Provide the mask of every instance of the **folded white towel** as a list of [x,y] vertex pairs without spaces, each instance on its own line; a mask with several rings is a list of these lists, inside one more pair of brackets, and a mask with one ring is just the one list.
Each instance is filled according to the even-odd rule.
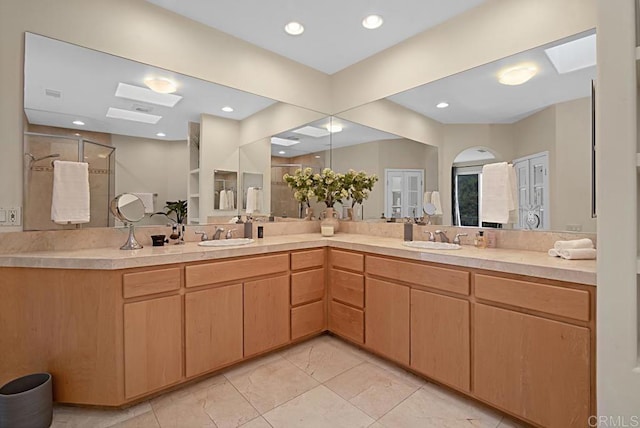
[[482,210],[481,217],[483,222],[488,222],[504,224],[508,223],[510,212],[517,208],[517,194],[515,174],[513,167],[505,162],[499,163],[487,164],[482,167]]
[[560,257],[559,251],[553,248],[548,250],[548,255],[552,257]]
[[88,163],[80,162],[60,161],[54,161],[53,186],[51,212],[51,218],[55,223],[62,224],[74,223],[72,224],[88,223],[90,220],[90,193],[88,169]]
[[563,241],[556,241],[554,244],[554,249],[559,250],[572,249],[576,249],[583,248],[590,249],[594,247],[592,239],[587,238],[580,239]]
[[431,195],[431,202],[435,207],[435,215],[441,215],[443,214],[441,202],[439,192],[437,191],[433,191]]
[[154,205],[154,194],[152,193],[132,193],[136,196],[140,198],[144,206],[146,214],[150,214],[155,212]]
[[592,248],[571,248],[569,249],[563,249],[558,251],[559,255],[564,259],[575,260],[591,260],[596,259],[597,254],[597,250]]

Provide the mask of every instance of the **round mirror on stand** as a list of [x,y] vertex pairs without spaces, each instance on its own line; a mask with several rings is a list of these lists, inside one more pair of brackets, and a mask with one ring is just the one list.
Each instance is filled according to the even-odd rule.
[[115,217],[129,227],[129,235],[125,244],[119,249],[124,250],[134,250],[144,248],[141,244],[137,242],[134,232],[134,224],[144,218],[145,210],[143,202],[138,196],[127,193],[116,196],[110,203],[110,210]]
[[424,203],[423,208],[423,212],[426,214],[427,218],[427,224],[432,224],[431,221],[431,216],[435,215],[436,213],[436,207],[434,204],[430,203]]

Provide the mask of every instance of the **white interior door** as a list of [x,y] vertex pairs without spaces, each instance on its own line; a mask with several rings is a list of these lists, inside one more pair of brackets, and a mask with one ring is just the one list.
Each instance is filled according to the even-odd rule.
[[385,169],[385,216],[388,218],[400,218],[417,216],[418,217],[422,216],[423,182],[424,170]]
[[518,189],[518,199],[519,209],[518,228],[523,229],[531,229],[538,230],[549,229],[550,225],[549,194],[548,157],[548,152],[543,152],[517,159],[513,162],[517,177]]

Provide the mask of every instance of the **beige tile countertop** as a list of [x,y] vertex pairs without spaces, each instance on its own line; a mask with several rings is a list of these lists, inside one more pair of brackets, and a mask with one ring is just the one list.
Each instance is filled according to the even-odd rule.
[[596,285],[596,260],[565,260],[550,257],[543,252],[508,249],[480,249],[470,246],[464,246],[459,250],[426,250],[404,247],[400,239],[356,234],[338,234],[327,239],[314,232],[310,234],[286,235],[256,239],[254,243],[235,247],[200,247],[197,242],[189,242],[183,245],[173,245],[161,247],[146,247],[140,250],[124,251],[117,248],[105,248],[59,251],[46,251],[19,253],[0,255],[0,267],[19,267],[110,270],[209,260],[329,246],[335,248],[347,249],[417,260],[524,275],[591,285]]

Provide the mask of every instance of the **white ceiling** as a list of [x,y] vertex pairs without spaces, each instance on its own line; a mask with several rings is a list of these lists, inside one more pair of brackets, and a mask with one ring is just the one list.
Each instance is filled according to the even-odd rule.
[[[187,138],[187,125],[189,121],[200,122],[200,115],[204,113],[232,119],[241,120],[273,104],[274,100],[219,85],[89,49],[33,34],[26,33],[24,107],[29,123],[100,132],[164,140],[182,140]],[[172,108],[114,97],[119,82],[144,87],[143,79],[149,76],[172,78],[179,85],[176,94],[184,97]],[[149,113],[162,116],[161,120],[155,125],[105,117],[109,106],[133,111],[137,107],[150,109]],[[55,98],[45,95],[47,89],[61,92],[61,98]],[[221,111],[222,106],[234,107],[234,112],[228,113]],[[85,126],[78,126],[71,123],[76,119],[85,122]],[[157,138],[157,132],[164,132],[167,137]]]
[[[499,60],[389,97],[390,100],[445,124],[462,123],[513,123],[551,105],[591,95],[591,81],[596,78],[596,66],[563,74],[559,74],[544,53],[544,49],[591,34],[591,32],[581,34]],[[521,63],[535,63],[539,69],[539,73],[523,85],[511,86],[500,84],[497,79],[498,71]],[[449,103],[449,108],[437,109],[436,104],[443,101]]]
[[[246,0],[242,1],[214,0],[147,0],[152,3],[246,41],[328,74],[332,74],[428,29],[480,4],[487,0],[269,0]],[[378,30],[367,30],[361,24],[363,18],[370,14],[377,14],[383,16],[384,24]],[[298,21],[304,25],[305,31],[301,36],[290,36],[284,32],[284,25],[291,21]]]

